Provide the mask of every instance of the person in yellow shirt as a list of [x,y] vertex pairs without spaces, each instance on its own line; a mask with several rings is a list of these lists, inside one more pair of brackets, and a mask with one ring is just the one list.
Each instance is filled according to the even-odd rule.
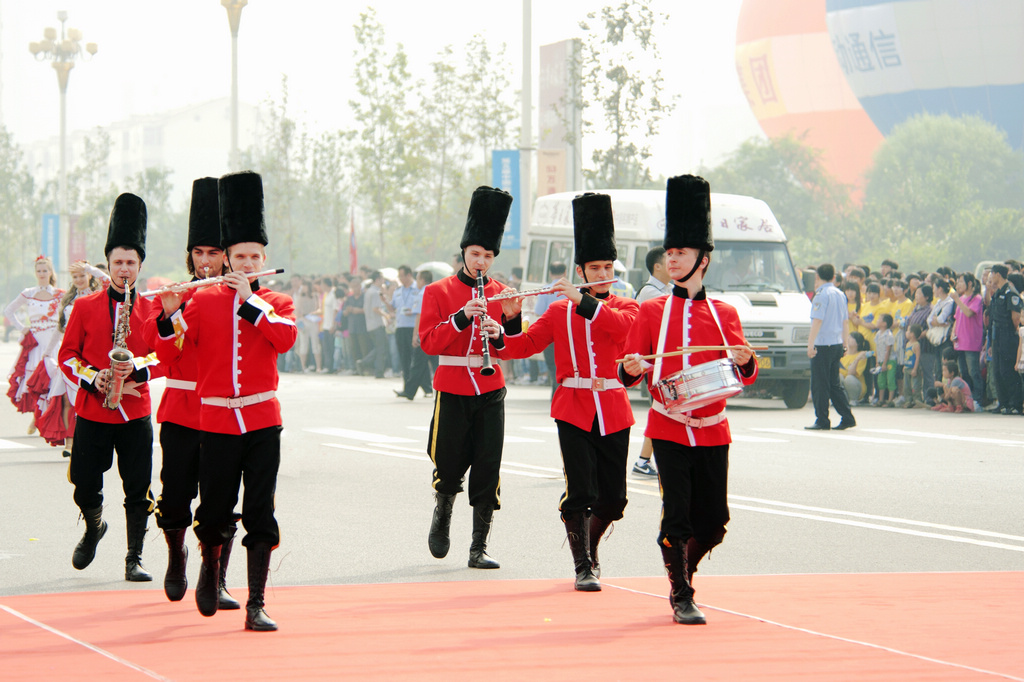
[[851,406],[858,404],[861,399],[866,397],[867,389],[865,378],[868,354],[870,347],[863,335],[856,331],[851,331],[846,343],[846,353],[840,360],[840,376],[850,402]]

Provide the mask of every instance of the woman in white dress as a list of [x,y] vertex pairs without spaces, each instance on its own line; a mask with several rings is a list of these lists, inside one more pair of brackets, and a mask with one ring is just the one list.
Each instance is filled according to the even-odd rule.
[[[42,359],[44,351],[56,330],[60,299],[64,292],[55,288],[56,278],[50,259],[42,255],[36,258],[34,267],[37,285],[23,290],[4,310],[6,317],[19,332],[24,332],[21,342],[22,349],[9,377],[9,387],[8,396],[20,413],[35,413],[35,398],[28,390],[28,379]],[[28,326],[24,324],[17,315],[24,308],[28,312]],[[34,417],[28,431],[31,435],[36,429]]]
[[75,303],[80,299],[102,289],[104,283],[109,282],[108,274],[83,261],[71,264],[72,284],[60,300],[57,328],[43,354],[43,360],[30,378],[28,390],[36,394],[36,424],[41,437],[54,446],[64,445],[64,457],[70,457],[75,423],[74,407],[78,386],[68,384],[59,368],[57,358],[64,332]]

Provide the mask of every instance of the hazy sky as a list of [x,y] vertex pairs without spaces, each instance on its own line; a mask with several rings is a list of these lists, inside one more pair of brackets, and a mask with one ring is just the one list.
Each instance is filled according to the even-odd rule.
[[[68,130],[87,129],[140,114],[164,111],[230,94],[230,37],[225,8],[216,0],[0,0],[0,48],[2,52],[0,110],[2,120],[19,144],[56,135],[59,129],[59,100],[56,78],[50,65],[34,61],[27,43],[41,39],[44,26],[58,27],[57,10],[68,10],[68,24],[83,31],[85,42],[98,42],[99,52],[92,61],[78,64],[71,73],[68,95]],[[282,74],[289,76],[290,112],[315,132],[349,126],[348,100],[352,97],[354,25],[364,8],[373,5],[390,41],[403,43],[414,70],[420,74],[445,44],[461,48],[477,32],[494,45],[505,43],[518,90],[521,69],[522,1],[484,2],[477,0],[377,0],[369,3],[334,0],[251,0],[242,15],[239,43],[239,85],[241,101],[256,104],[279,93]],[[740,90],[734,65],[735,25],[741,0],[652,0],[652,5],[671,16],[657,34],[667,92],[680,94],[677,112],[664,123],[652,167],[667,175],[693,170],[702,159],[709,164],[760,130]],[[533,47],[579,36],[578,21],[589,12],[620,0],[550,0],[533,3]]]

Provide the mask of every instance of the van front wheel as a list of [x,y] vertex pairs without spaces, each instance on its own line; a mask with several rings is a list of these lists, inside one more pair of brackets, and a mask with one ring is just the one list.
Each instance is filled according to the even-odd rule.
[[786,407],[790,409],[799,409],[805,406],[808,400],[810,388],[810,382],[806,380],[787,381],[782,394]]

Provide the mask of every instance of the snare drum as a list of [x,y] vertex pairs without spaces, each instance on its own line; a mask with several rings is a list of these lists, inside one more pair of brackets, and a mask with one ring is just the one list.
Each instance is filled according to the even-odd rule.
[[660,380],[656,385],[661,395],[663,403],[669,413],[683,413],[737,395],[744,389],[736,365],[731,359],[724,358],[697,365]]

